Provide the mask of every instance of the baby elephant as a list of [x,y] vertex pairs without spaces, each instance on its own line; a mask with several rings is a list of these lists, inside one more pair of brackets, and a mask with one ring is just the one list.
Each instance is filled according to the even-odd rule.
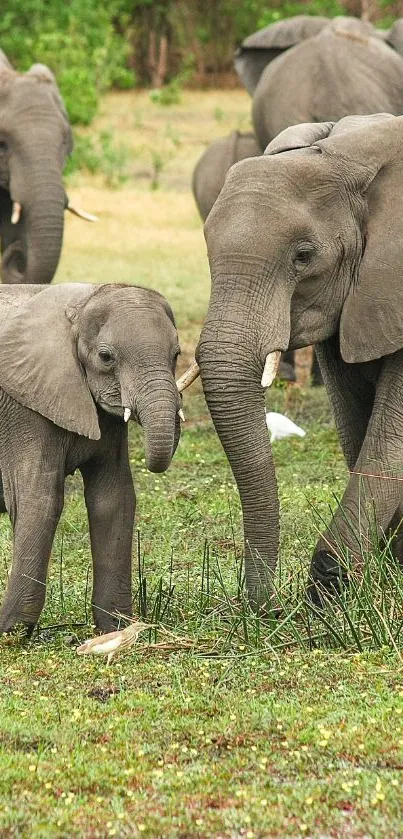
[[127,420],[134,419],[144,428],[147,467],[158,473],[168,468],[180,435],[181,398],[175,383],[176,360],[180,350],[172,311],[162,295],[141,287],[117,285],[66,284],[53,286],[27,285],[0,286],[0,466],[3,480],[5,504],[13,525],[14,539],[13,563],[0,616],[0,632],[8,631],[21,622],[31,630],[37,622],[43,606],[48,563],[56,527],[63,508],[65,476],[79,469],[83,477],[93,560],[93,614],[96,626],[106,632],[115,627],[117,614],[131,615],[131,560],[135,499],[128,457]]

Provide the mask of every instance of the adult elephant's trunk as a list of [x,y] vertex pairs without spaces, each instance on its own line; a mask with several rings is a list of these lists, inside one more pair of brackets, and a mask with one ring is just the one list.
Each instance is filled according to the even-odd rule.
[[243,514],[244,530],[246,584],[251,605],[255,608],[269,604],[272,580],[277,563],[279,535],[279,510],[276,477],[265,419],[264,392],[261,385],[262,365],[253,342],[230,317],[224,324],[220,319],[223,309],[219,306],[217,319],[210,308],[197,350],[204,392],[214,425],[227,456],[239,490]]
[[33,158],[26,155],[11,165],[10,178],[10,193],[12,201],[21,204],[21,220],[16,231],[16,238],[9,248],[4,251],[2,269],[4,282],[37,283],[51,283],[59,261],[63,238],[64,214],[66,200],[61,175],[61,162],[57,159],[49,159],[49,153]]

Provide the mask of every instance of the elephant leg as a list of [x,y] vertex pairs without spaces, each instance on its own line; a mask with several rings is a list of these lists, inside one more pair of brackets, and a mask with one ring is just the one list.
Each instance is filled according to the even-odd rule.
[[346,579],[346,574],[341,567],[340,554],[347,548],[355,560],[362,561],[362,554],[372,547],[374,527],[379,537],[385,532],[392,521],[401,501],[401,481],[395,480],[403,466],[403,372],[400,368],[403,361],[403,353],[399,352],[384,360],[377,384],[374,404],[365,439],[340,505],[336,512],[328,529],[319,541],[312,561],[311,574],[314,583],[318,582],[330,591],[339,586],[340,580]]
[[4,513],[8,511],[5,504],[4,493],[3,483],[1,473],[0,474],[0,513]]
[[310,376],[311,380],[311,386],[315,387],[323,385],[323,380],[318,360],[316,353],[315,348],[313,348],[313,354],[311,368]]
[[401,501],[398,508],[393,516],[385,533],[385,543],[389,542],[391,551],[395,559],[403,570],[403,502]]
[[41,473],[42,463],[31,464],[31,474],[30,478],[17,468],[13,474],[3,473],[6,504],[13,528],[13,558],[5,597],[0,613],[0,632],[8,632],[21,623],[31,631],[37,623],[45,601],[47,569],[55,532],[63,508],[64,490],[63,486],[64,475],[61,470],[47,470],[45,475]]
[[282,353],[278,373],[279,378],[287,381],[296,382],[295,365],[295,351],[291,350],[287,350],[286,352]]
[[[375,396],[375,386],[364,376],[363,365],[346,364],[340,357],[338,335],[315,346],[316,358],[327,390],[345,460],[350,471],[354,469],[364,441],[373,409]],[[322,590],[328,588],[338,588],[341,577],[345,583],[346,578],[332,553],[328,551],[328,545],[320,540],[312,557],[308,593],[317,606],[322,602],[317,586]]]
[[93,584],[92,607],[95,624],[100,630],[108,632],[115,628],[119,620],[119,615],[130,616],[132,612],[131,568],[133,531],[135,507],[135,496],[128,458],[127,443],[127,432],[125,428],[126,433],[119,435],[121,439],[112,441],[104,456],[89,461],[80,467],[84,482],[85,498],[88,515],[93,562]]

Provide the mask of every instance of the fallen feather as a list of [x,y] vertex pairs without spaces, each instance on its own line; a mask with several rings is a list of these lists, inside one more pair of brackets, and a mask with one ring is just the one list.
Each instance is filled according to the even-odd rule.
[[270,440],[272,441],[294,435],[302,437],[306,436],[306,432],[287,417],[276,412],[266,412],[266,423],[271,435]]

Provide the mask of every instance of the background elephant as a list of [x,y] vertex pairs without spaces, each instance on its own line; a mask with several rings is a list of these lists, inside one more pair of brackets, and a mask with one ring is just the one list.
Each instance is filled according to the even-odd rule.
[[58,264],[63,238],[64,212],[68,204],[62,181],[62,174],[67,155],[71,153],[73,143],[70,125],[54,76],[45,65],[36,64],[24,75],[14,71],[4,55],[0,50],[0,229],[2,260],[1,271],[3,283],[47,283],[52,280]]
[[368,23],[357,19],[340,17],[332,19],[298,16],[267,27],[251,36],[244,41],[235,59],[235,65],[239,75],[253,96],[252,114],[255,133],[262,150],[281,131],[294,124],[307,122],[336,121],[350,114],[370,114],[384,111],[396,115],[403,114],[403,59],[399,54],[399,27],[393,28],[387,35],[396,49],[389,45],[384,36]]
[[62,510],[65,475],[80,469],[83,478],[93,557],[93,612],[96,625],[106,631],[113,626],[117,613],[131,615],[131,553],[135,500],[128,457],[127,420],[131,417],[144,427],[146,463],[150,471],[161,472],[168,468],[180,435],[181,400],[174,378],[179,345],[172,312],[164,297],[155,292],[135,286],[68,284],[58,286],[0,286],[0,466],[3,479],[5,502],[14,530],[14,554],[7,590],[0,614],[0,632],[9,630],[20,623],[32,628],[37,622],[44,602],[47,567],[55,530]]
[[275,473],[264,415],[264,389],[273,379],[280,350],[315,344],[342,446],[351,475],[341,503],[315,550],[311,571],[313,579],[331,587],[339,575],[340,545],[356,557],[371,544],[373,512],[379,534],[402,519],[402,482],[377,477],[400,475],[403,464],[403,306],[401,221],[403,214],[403,118],[380,115],[346,118],[337,123],[299,125],[285,131],[269,147],[265,155],[238,163],[230,172],[205,226],[212,281],[210,302],[197,353],[207,404],[239,488],[244,521],[246,580],[251,602],[263,604],[277,562],[279,518]]
[[253,157],[262,154],[253,132],[243,133],[236,130],[229,135],[219,139],[210,144],[198,161],[193,172],[192,185],[193,193],[201,218],[205,221],[223,186],[227,172],[232,165],[239,161],[249,157]]

